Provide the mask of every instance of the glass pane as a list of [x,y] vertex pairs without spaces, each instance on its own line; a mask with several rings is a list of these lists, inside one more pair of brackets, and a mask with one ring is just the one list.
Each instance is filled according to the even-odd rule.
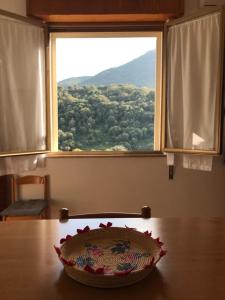
[[157,37],[149,37],[107,37],[89,38],[85,37],[73,38],[56,38],[56,67],[58,98],[58,148],[62,151],[154,151],[154,122],[155,106]]

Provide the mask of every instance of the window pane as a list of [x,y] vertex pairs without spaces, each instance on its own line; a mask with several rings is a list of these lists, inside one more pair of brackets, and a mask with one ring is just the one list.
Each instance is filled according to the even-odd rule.
[[156,86],[157,37],[92,37],[56,38],[56,68],[58,99],[58,149],[62,151],[154,151],[154,145],[155,94]]

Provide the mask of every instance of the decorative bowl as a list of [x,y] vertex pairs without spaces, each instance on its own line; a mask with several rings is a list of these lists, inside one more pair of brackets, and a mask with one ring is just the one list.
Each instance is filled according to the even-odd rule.
[[156,264],[166,253],[162,248],[163,243],[158,238],[154,239],[148,231],[142,233],[134,229],[128,228],[110,227],[113,225],[108,222],[107,225],[100,223],[100,228],[92,230],[87,226],[83,229],[78,229],[77,234],[73,236],[67,235],[67,237],[60,240],[61,247],[54,246],[60,260],[63,264],[66,272],[70,277],[79,282],[93,287],[108,288],[127,286],[137,282],[146,277],[151,271]]

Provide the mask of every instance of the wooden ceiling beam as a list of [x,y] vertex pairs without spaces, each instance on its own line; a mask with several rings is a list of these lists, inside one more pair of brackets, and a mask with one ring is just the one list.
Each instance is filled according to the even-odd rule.
[[48,22],[107,22],[148,21],[156,22],[160,21],[164,21],[167,19],[182,16],[184,11],[184,0],[106,0],[37,0],[27,0],[27,16],[38,17]]

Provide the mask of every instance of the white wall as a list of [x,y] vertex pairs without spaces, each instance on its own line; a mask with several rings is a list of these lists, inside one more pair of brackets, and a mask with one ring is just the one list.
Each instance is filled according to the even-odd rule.
[[185,0],[185,12],[186,14],[190,14],[200,8],[203,3],[207,3],[211,5],[220,5],[225,4],[225,0]]
[[225,216],[225,166],[221,163],[220,159],[215,159],[213,171],[209,172],[186,170],[180,167],[176,167],[175,179],[171,181],[168,180],[168,170],[166,166],[165,158],[156,158],[151,157],[147,158],[52,158],[48,159],[48,163],[47,170],[41,172],[51,174],[51,187],[54,209],[65,206],[69,207],[78,213],[84,212],[106,210],[137,211],[142,205],[146,204],[152,207],[154,216]]
[[199,6],[200,0],[185,0],[185,13],[188,14],[194,11],[199,8]]
[[11,12],[22,15],[26,15],[26,0],[0,0],[0,9],[11,11]]
[[[212,172],[205,172],[186,170],[181,167],[177,167],[174,180],[168,181],[168,171],[165,158],[161,157],[150,157],[148,158],[49,158],[47,161],[47,169],[34,172],[37,174],[50,174],[51,178],[51,191],[53,212],[56,212],[60,207],[65,206],[78,213],[105,210],[138,211],[142,205],[146,204],[151,206],[153,211],[153,216],[225,216],[225,167],[221,162],[220,158],[214,159],[214,166]],[[25,0],[0,0],[0,8],[11,10],[25,15]],[[197,0],[186,0],[186,12],[193,11],[197,6]]]

